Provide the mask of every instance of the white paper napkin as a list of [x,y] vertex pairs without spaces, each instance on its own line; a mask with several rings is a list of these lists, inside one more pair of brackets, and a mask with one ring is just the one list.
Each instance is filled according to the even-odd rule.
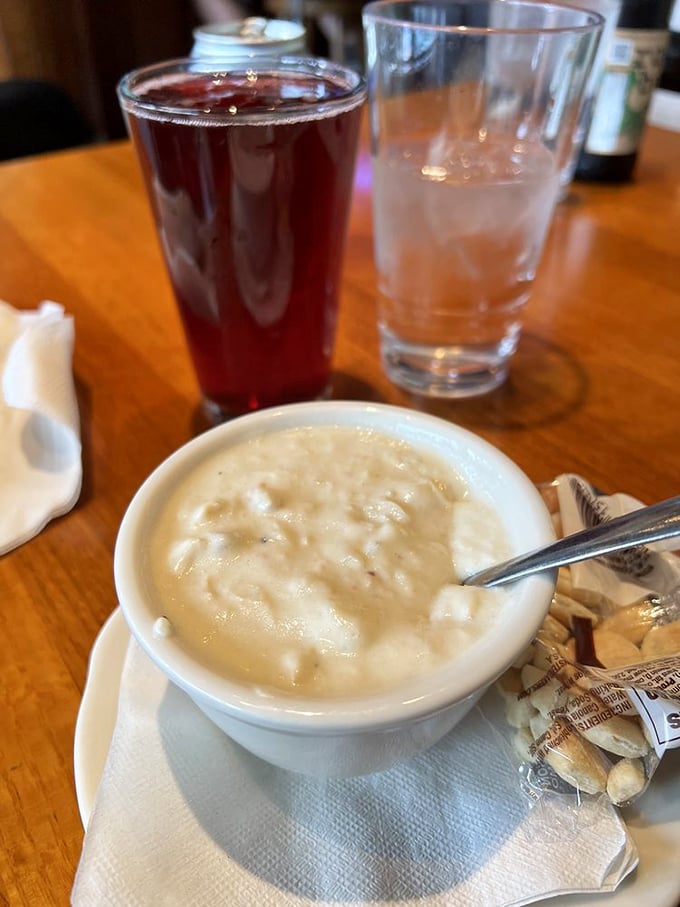
[[0,555],[32,538],[54,517],[70,510],[77,500],[80,492],[82,472],[78,414],[71,364],[74,339],[73,321],[57,303],[46,301],[36,311],[19,311],[0,301]]
[[246,753],[213,725],[178,688],[169,683],[134,642],[130,643],[123,674],[117,726],[89,825],[72,896],[74,907],[166,905],[228,905],[232,907],[283,907],[309,905],[454,907],[518,905],[562,892],[612,890],[637,862],[634,847],[618,814],[604,798],[576,803],[573,797],[545,796],[532,808],[520,791],[516,771],[490,721],[499,721],[495,693],[431,751],[388,771],[357,779],[315,780],[277,769]]

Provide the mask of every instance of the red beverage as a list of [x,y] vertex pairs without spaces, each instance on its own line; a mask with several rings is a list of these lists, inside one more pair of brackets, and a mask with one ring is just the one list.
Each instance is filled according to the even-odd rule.
[[338,292],[363,94],[361,80],[349,71],[311,61],[292,70],[256,62],[248,72],[195,72],[196,62],[181,67],[147,70],[119,93],[143,173],[198,379],[209,410],[220,417],[266,406],[320,397],[327,388],[337,315]]

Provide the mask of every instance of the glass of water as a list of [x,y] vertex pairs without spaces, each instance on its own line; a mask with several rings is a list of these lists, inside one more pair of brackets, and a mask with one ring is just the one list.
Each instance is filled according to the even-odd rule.
[[380,0],[364,7],[372,150],[375,254],[378,277],[378,312],[383,366],[391,380],[405,389],[425,395],[456,398],[485,393],[504,381],[519,339],[522,309],[527,301],[560,190],[560,173],[570,155],[582,96],[603,26],[602,16],[576,8],[525,0]]

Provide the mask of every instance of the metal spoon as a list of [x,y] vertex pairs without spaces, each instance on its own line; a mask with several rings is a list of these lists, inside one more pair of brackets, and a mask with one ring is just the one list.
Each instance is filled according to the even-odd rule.
[[667,500],[632,512],[568,536],[548,546],[514,558],[474,574],[461,581],[463,585],[492,586],[508,583],[534,573],[641,545],[663,540],[680,535],[680,495]]

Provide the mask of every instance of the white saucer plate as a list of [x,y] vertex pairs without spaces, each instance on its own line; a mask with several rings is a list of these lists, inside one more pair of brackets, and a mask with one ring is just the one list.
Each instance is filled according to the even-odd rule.
[[[616,892],[599,895],[574,895],[551,898],[543,902],[553,907],[641,907],[678,907],[680,901],[680,750],[674,750],[665,755],[648,789],[634,806],[624,811],[625,820],[639,852],[639,866],[619,887]],[[129,638],[129,633],[121,612],[117,608],[102,627],[91,652],[86,685],[77,720],[74,747],[74,762],[76,794],[82,822],[86,829],[103,771],[117,716],[119,685]]]

